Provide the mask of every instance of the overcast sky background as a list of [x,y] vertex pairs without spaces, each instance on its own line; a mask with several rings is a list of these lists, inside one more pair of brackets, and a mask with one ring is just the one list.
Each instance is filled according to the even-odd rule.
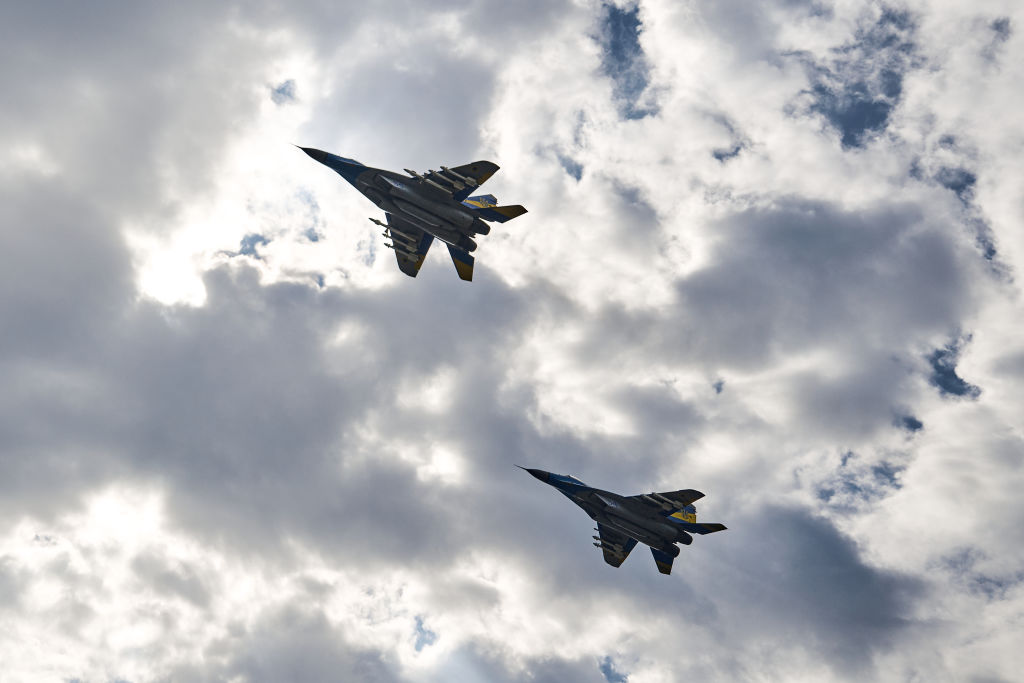
[[[332,3],[4,3],[0,13],[0,676],[6,681],[369,681],[1018,680],[1024,665],[1024,348],[1022,295],[1024,188],[1024,10],[1013,0],[870,2],[847,0],[647,0],[638,5],[576,0]],[[474,283],[460,282],[443,248],[434,248],[415,281],[401,274],[369,217],[379,210],[291,143],[320,148],[382,168],[423,170],[488,158],[502,167],[484,189],[530,212],[480,239]],[[613,570],[591,545],[591,520],[513,463],[565,473],[625,494],[693,487],[706,493],[698,517],[730,527],[682,549],[672,576],[660,576],[645,546]]]

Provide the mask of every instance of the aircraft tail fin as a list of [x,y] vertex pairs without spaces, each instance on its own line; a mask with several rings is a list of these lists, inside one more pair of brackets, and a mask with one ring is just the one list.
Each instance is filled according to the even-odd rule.
[[447,246],[454,265],[460,278],[466,281],[472,281],[474,262],[474,257],[467,252],[449,244]]
[[654,559],[660,573],[668,575],[671,573],[674,557],[674,556],[652,547],[651,550]]

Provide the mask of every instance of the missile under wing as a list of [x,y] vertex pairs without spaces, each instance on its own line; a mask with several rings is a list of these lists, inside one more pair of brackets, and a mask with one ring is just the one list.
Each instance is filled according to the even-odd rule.
[[394,250],[400,270],[411,277],[416,277],[434,238],[445,243],[460,279],[472,281],[474,258],[471,253],[478,247],[474,237],[490,233],[490,222],[503,223],[525,213],[526,209],[519,205],[500,206],[493,195],[470,195],[499,169],[493,162],[483,160],[450,168],[442,165],[439,169],[422,174],[405,169],[405,174],[365,166],[357,161],[311,148],[299,148],[312,158],[335,171],[386,213],[386,224],[373,217],[369,220],[384,228],[383,237],[392,240],[384,245]]

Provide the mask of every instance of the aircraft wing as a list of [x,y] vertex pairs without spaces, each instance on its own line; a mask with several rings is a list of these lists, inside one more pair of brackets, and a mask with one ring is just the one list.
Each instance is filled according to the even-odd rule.
[[619,567],[625,560],[638,541],[605,525],[598,523],[600,543],[606,563],[614,567]]
[[420,269],[433,240],[433,236],[405,220],[392,214],[386,214],[388,226],[399,268],[402,272],[411,277],[416,277]]
[[[441,171],[429,173],[426,177],[432,180],[441,180],[443,184],[453,185],[452,198],[460,203],[487,180],[499,169],[498,165],[486,160],[480,160],[452,168],[441,167]],[[443,178],[434,178],[438,174]]]
[[666,512],[676,512],[705,496],[702,492],[691,489],[677,490],[677,491],[643,494],[627,497],[628,500],[643,504],[649,507],[659,508]]

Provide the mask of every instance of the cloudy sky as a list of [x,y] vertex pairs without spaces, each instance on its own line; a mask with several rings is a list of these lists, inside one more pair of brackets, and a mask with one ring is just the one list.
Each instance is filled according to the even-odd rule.
[[[1024,669],[1024,334],[1024,170],[1024,11],[1015,0],[769,0],[522,1],[265,2],[245,3],[5,3],[0,11],[0,574],[0,657],[4,681],[625,681],[752,680],[1011,681]],[[443,249],[434,249],[415,281],[401,274],[369,217],[381,212],[291,143],[325,149],[382,168],[423,170],[488,158],[503,167],[485,189],[531,212],[481,238],[474,283],[460,282]],[[672,576],[661,576],[643,546],[617,571],[601,562],[586,515],[512,464],[552,469],[625,494],[693,487],[705,492],[698,516],[730,527],[683,549]]]

